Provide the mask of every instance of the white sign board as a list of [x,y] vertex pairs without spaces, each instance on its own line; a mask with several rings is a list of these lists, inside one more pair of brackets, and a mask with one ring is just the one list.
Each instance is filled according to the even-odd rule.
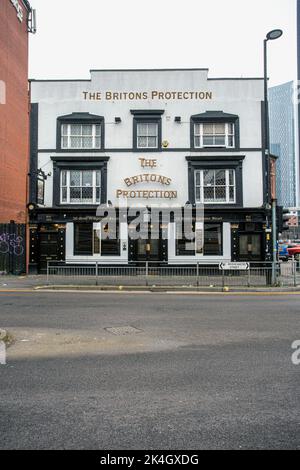
[[219,264],[219,269],[222,270],[233,270],[237,271],[241,270],[245,270],[245,271],[250,269],[250,263],[246,262],[229,262],[225,263],[225,262]]

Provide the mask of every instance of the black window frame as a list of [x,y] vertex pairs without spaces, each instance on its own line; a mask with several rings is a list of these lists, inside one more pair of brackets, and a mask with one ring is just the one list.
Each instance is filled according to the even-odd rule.
[[107,201],[107,162],[109,161],[109,157],[92,157],[88,158],[70,157],[51,157],[53,164],[53,207],[64,207],[77,209],[84,208],[96,208],[100,203],[92,204],[77,204],[61,203],[61,170],[101,170],[101,187],[100,204],[105,204]]
[[[132,147],[134,152],[160,152],[162,149],[162,115],[164,114],[164,110],[131,110],[131,114],[133,115],[133,145]],[[137,144],[137,128],[138,124],[146,124],[148,123],[152,124],[154,123],[158,125],[158,137],[157,148],[139,148]]]
[[245,155],[216,156],[212,155],[208,156],[202,156],[186,157],[188,164],[188,178],[189,202],[194,205],[196,204],[195,183],[195,170],[228,169],[235,169],[236,195],[236,199],[235,203],[230,202],[228,203],[211,203],[207,204],[207,207],[214,208],[216,207],[221,208],[230,208],[243,207],[243,160],[245,159]]
[[[219,257],[223,256],[224,252],[223,222],[204,222],[203,247],[203,256],[212,256]],[[221,239],[221,246],[217,254],[215,253],[207,253],[205,246],[205,234],[208,231],[207,226],[216,226],[220,229]],[[195,243],[195,240],[190,240],[185,238],[183,231],[182,233],[183,235],[181,239],[176,238],[175,243],[175,248],[176,256],[188,256],[193,257],[197,256],[196,249],[196,245],[194,250],[186,250],[184,245],[191,243]],[[193,221],[193,230],[195,233],[195,221]],[[184,230],[184,227],[181,229]]]
[[[74,113],[67,115],[57,117],[57,127],[56,148],[57,152],[64,152],[68,153],[73,152],[73,153],[78,152],[82,153],[101,152],[105,151],[105,120],[103,116],[95,115],[88,113]],[[61,144],[62,132],[61,132],[63,124],[82,124],[80,125],[89,124],[95,124],[101,126],[101,131],[100,148],[82,149],[69,149],[62,148]]]
[[[94,251],[94,226],[93,222],[75,222],[74,227],[73,256],[93,256],[98,255]],[[106,240],[102,239],[100,241],[100,257],[107,257],[120,256],[121,254],[120,226],[118,221],[117,226],[117,239],[111,239]],[[87,250],[78,251],[76,241],[77,231],[79,226],[83,226],[86,227],[87,231],[90,231],[90,245]]]
[[[92,256],[93,254],[93,223],[76,223],[78,222],[74,223],[74,241],[73,250],[74,256]],[[75,248],[77,247],[76,240],[76,235],[77,235],[76,231],[79,226],[83,226],[90,229],[91,238],[90,241],[90,249],[85,251],[79,251]]]
[[[222,111],[207,111],[207,112],[191,116],[190,121],[190,143],[191,151],[197,151],[205,149],[211,149],[215,151],[219,148],[223,151],[240,151],[240,125],[239,116],[233,114],[225,113]],[[195,124],[204,124],[206,123],[216,124],[223,123],[230,123],[234,125],[234,147],[219,146],[211,146],[195,147],[195,131],[194,133]]]

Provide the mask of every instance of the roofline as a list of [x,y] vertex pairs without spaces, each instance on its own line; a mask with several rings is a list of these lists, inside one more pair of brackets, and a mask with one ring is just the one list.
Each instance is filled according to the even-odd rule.
[[[209,68],[160,68],[162,69],[155,68],[151,69],[149,68],[147,69],[91,69],[90,73],[100,72],[101,73],[113,73],[136,72],[177,72],[184,71],[188,72],[197,71],[209,71]],[[262,77],[208,77],[207,80],[210,81],[262,81],[265,79]],[[29,82],[91,82],[91,77],[86,79],[29,79]]]
[[91,82],[91,79],[28,79],[29,83],[36,82]]
[[220,80],[224,81],[225,80],[236,80],[240,81],[247,80],[262,80],[263,82],[264,78],[262,77],[225,77],[211,78],[209,76],[207,80],[211,81],[212,80],[216,81]]
[[136,69],[91,69],[90,71],[91,73],[96,72],[143,72],[156,71],[160,72],[179,71],[209,71],[209,68],[144,68],[140,68]]

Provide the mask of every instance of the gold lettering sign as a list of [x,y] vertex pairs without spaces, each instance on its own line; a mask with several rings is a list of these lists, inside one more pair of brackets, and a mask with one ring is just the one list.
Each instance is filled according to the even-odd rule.
[[141,174],[135,176],[129,177],[124,179],[125,184],[129,187],[133,185],[139,184],[142,183],[158,183],[162,185],[166,185],[168,186],[171,184],[172,180],[171,178],[164,176],[156,174]]
[[118,189],[117,191],[116,189],[116,195],[117,199],[124,198],[133,199],[137,198],[148,199],[176,199],[178,196],[178,192],[176,191],[150,190],[134,190],[130,191]]
[[154,90],[150,91],[143,91],[139,92],[133,91],[124,92],[112,91],[83,91],[82,93],[84,101],[137,101],[150,100],[167,101],[176,100],[180,101],[197,100],[201,101],[213,99],[213,95],[212,91],[198,90],[200,91],[165,91]]

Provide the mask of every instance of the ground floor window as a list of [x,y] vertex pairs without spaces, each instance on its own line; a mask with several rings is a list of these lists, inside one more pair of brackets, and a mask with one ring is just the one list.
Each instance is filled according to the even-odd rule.
[[91,256],[93,253],[92,226],[93,228],[92,224],[74,224],[74,255],[83,256]]
[[[223,249],[222,224],[210,224],[204,223],[204,235],[202,232],[203,242],[203,256],[223,256]],[[192,229],[196,236],[194,240],[190,240],[189,236],[185,236],[184,227],[180,225],[176,225],[176,256],[194,256],[200,252],[197,246],[197,239],[201,238],[201,234],[197,234],[198,227],[195,232],[195,224],[194,222]],[[203,227],[202,230],[203,233]]]
[[108,225],[103,227],[106,237],[101,237],[101,224],[85,223],[87,224],[74,224],[74,256],[91,256],[95,255],[106,256],[120,256],[120,250],[119,224],[117,224],[116,233],[109,233],[109,229]]
[[239,240],[239,247],[240,257],[246,257],[250,256],[259,257],[261,254],[261,234],[241,234]]

